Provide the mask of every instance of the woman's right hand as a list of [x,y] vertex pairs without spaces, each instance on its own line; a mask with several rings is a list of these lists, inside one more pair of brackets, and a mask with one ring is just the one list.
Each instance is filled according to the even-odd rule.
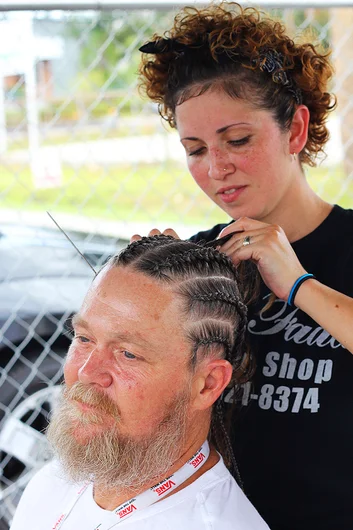
[[277,225],[272,225],[245,217],[239,219],[227,227],[221,232],[220,237],[235,232],[234,236],[222,246],[220,250],[226,254],[236,266],[242,261],[250,260],[255,263],[264,282],[273,293],[279,298],[286,301],[293,285],[298,278],[307,272],[300,263],[282,228]]
[[[165,230],[162,232],[159,230],[155,228],[156,229],[152,229],[149,233],[148,236],[162,235],[166,235],[174,237],[176,239],[181,239],[178,235],[173,229],[169,228]],[[142,236],[138,234],[136,234],[131,237],[130,242],[131,243],[138,240],[142,238]]]

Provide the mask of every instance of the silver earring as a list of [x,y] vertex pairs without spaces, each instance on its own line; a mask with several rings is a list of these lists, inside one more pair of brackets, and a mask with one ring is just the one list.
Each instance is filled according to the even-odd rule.
[[225,169],[224,167],[223,171],[227,171],[226,167]]
[[292,157],[292,161],[295,162],[296,160],[297,154],[296,153],[292,153],[291,155]]

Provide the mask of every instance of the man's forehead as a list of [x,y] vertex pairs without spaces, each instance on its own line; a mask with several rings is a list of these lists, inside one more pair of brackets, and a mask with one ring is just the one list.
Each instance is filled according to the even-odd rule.
[[74,316],[73,323],[85,326],[105,323],[107,333],[118,338],[123,333],[125,338],[128,334],[140,338],[142,342],[153,344],[163,332],[165,341],[170,334],[183,340],[182,325],[182,310],[179,299],[167,284],[162,283],[141,273],[116,267],[104,272],[104,276],[94,282],[86,296],[78,315]]
[[[105,328],[105,330],[110,339],[115,340],[127,341],[132,342],[138,343],[146,347],[151,345],[151,344],[147,337],[144,335],[136,328],[131,331],[126,329],[122,330],[110,330],[109,328]],[[88,319],[87,321],[81,313],[75,313],[72,318],[72,324],[74,328],[83,328],[89,330],[92,325]]]
[[85,298],[84,304],[99,300],[102,304],[110,304],[111,307],[119,307],[123,304],[129,306],[139,307],[141,310],[145,309],[149,311],[154,310],[161,314],[175,299],[175,294],[169,284],[157,280],[141,272],[128,267],[107,267],[94,281]]
[[150,289],[154,290],[158,290],[162,292],[169,292],[170,288],[168,284],[160,281],[148,275],[129,266],[107,266],[98,274],[92,283],[91,288],[105,289],[109,287],[120,290],[127,285],[132,291],[136,285],[141,286],[146,286]]

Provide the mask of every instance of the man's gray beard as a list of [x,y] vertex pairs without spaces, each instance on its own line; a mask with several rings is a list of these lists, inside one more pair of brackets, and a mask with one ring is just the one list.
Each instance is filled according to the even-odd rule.
[[[150,485],[168,475],[169,469],[181,455],[185,441],[187,414],[190,392],[189,387],[166,407],[165,417],[153,430],[153,435],[136,438],[120,435],[119,430],[119,412],[114,404],[104,395],[93,389],[88,389],[79,382],[69,389],[64,388],[60,401],[53,413],[47,432],[47,437],[63,467],[66,477],[73,482],[91,481],[110,489],[138,489],[145,485]],[[105,414],[81,413],[71,401],[71,398],[97,406],[115,418],[114,426],[104,429]],[[92,438],[81,443],[75,438],[74,432],[76,427],[85,425],[102,425],[101,431],[93,434]]]

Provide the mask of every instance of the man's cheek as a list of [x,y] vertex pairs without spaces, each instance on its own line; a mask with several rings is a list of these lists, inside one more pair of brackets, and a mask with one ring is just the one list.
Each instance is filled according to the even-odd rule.
[[81,367],[85,361],[83,356],[79,354],[76,347],[72,343],[66,357],[64,367],[64,376],[66,384],[70,386],[78,380],[78,372]]

